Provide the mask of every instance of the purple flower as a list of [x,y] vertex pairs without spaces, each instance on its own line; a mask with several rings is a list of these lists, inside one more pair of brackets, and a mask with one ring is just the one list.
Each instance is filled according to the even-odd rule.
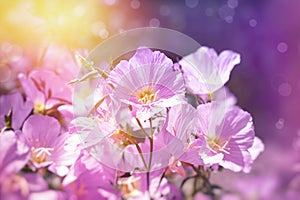
[[134,56],[128,61],[122,60],[111,72],[108,78],[108,82],[112,84],[115,88],[115,93],[114,91],[115,98],[133,107],[133,115],[139,118],[148,119],[155,113],[160,111],[160,108],[169,107],[184,102],[184,82],[181,73],[172,70],[173,62],[162,53],[158,51],[154,52],[147,48],[139,48]]
[[114,192],[115,191],[111,184],[114,182],[115,176],[116,171],[109,168],[101,164],[93,157],[89,154],[83,152],[73,165],[71,166],[70,171],[63,181],[63,185],[67,195],[71,199],[104,199],[103,194],[108,193],[115,195]]
[[18,175],[12,175],[4,180],[0,185],[0,199],[13,199],[15,200],[34,199],[35,194],[49,189],[46,181],[39,174],[33,173],[24,173],[26,174]]
[[165,125],[167,131],[164,135],[163,139],[167,148],[174,157],[182,161],[194,164],[202,165],[203,162],[199,155],[199,148],[194,148],[195,144],[192,144],[196,141],[195,132],[196,134],[197,114],[197,110],[188,104],[181,104],[170,108]]
[[182,67],[185,82],[188,89],[192,92],[196,94],[208,94],[213,92],[220,88],[229,80],[230,74],[235,65],[240,63],[240,55],[234,52],[227,50],[221,52],[219,56],[217,54],[214,49],[206,47],[200,47],[197,51],[191,54],[184,57],[178,62]]
[[35,115],[31,115],[25,122],[23,128],[22,138],[27,144],[31,149],[30,156],[30,160],[32,165],[36,168],[47,167],[50,165],[49,169],[55,173],[61,176],[65,175],[68,171],[67,166],[72,164],[76,159],[79,153],[73,152],[68,152],[64,147],[66,141],[70,134],[66,133],[60,134],[61,127],[58,121],[54,117]]
[[20,92],[16,92],[9,94],[0,96],[0,106],[1,104],[0,111],[0,129],[4,127],[5,126],[4,122],[5,122],[4,116],[9,114],[10,110],[12,111],[11,128],[15,129],[16,130],[20,129],[24,121],[28,115],[29,115],[33,108],[33,103],[29,101],[24,101],[22,96]]
[[18,140],[18,138],[15,132],[11,131],[6,131],[0,134],[0,172],[1,170],[0,178],[0,182],[7,177],[16,173],[22,169],[26,164],[28,162],[29,154],[29,149],[25,144]]
[[27,99],[31,100],[34,104],[34,113],[37,113],[45,115],[49,115],[54,117],[58,119],[61,124],[66,128],[73,112],[71,104],[71,100],[72,96],[71,89],[66,85],[66,81],[64,80],[52,71],[44,70],[32,70],[27,77],[25,74],[19,74],[19,80],[24,91]]
[[170,108],[166,122],[165,126],[168,132],[164,134],[163,139],[168,150],[175,157],[170,164],[172,168],[174,165],[174,159],[177,159],[184,162],[196,165],[207,165],[209,166],[213,164],[219,163],[223,157],[221,154],[216,154],[212,153],[208,147],[205,139],[203,135],[197,135],[197,128],[199,124],[199,119],[197,110],[189,104],[183,104]]
[[233,171],[241,171],[248,172],[253,160],[249,151],[249,149],[253,146],[254,136],[253,123],[250,114],[244,111],[237,107],[233,107],[228,110],[224,107],[217,103],[209,103],[198,106],[198,116],[200,121],[198,128],[199,135],[204,136],[208,147],[213,154],[223,154],[223,159],[219,164],[225,168],[229,169]]

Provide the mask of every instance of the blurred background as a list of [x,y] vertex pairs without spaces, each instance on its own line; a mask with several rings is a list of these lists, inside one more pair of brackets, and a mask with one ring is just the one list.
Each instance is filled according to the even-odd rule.
[[[266,146],[265,153],[260,156],[254,166],[252,173],[248,175],[238,174],[247,182],[257,186],[244,193],[254,199],[269,199],[268,195],[272,194],[289,199],[300,190],[300,69],[300,1],[296,0],[181,0],[157,0],[153,1],[131,0],[88,0],[84,1],[76,0],[17,0],[7,1],[1,0],[0,13],[0,77],[0,83],[4,85],[8,76],[12,76],[16,71],[6,68],[3,59],[10,57],[15,63],[22,57],[29,58],[34,55],[41,55],[46,52],[48,47],[54,44],[72,50],[80,48],[91,50],[102,41],[125,30],[146,26],[167,28],[179,31],[191,37],[203,45],[214,48],[219,52],[226,49],[230,49],[240,53],[243,61],[232,72],[230,81],[227,85],[238,98],[238,104],[253,115],[257,135],[262,139]],[[221,183],[226,187],[237,187],[231,181],[225,184]],[[241,179],[237,178],[236,183],[242,186]],[[32,58],[29,63],[35,62],[36,58]],[[28,70],[21,67],[19,71]]]

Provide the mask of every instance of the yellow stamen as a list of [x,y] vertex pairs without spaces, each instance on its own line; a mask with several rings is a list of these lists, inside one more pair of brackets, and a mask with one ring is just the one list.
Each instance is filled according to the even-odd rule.
[[231,137],[227,140],[222,140],[221,138],[217,137],[208,137],[208,135],[206,140],[210,148],[214,151],[218,153],[220,152],[229,153],[230,148],[226,146],[230,143]]
[[156,100],[157,96],[157,95],[159,91],[155,91],[154,87],[152,86],[149,86],[145,87],[139,90],[136,94],[137,99],[139,103],[144,104],[148,104],[152,103]]

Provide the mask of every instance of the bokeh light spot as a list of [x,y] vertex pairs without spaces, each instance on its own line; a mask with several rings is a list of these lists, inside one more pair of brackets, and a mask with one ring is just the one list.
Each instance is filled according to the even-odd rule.
[[153,19],[150,19],[149,24],[150,27],[159,27],[160,26],[160,22],[159,19],[155,18],[151,18]]
[[75,15],[77,15],[79,17],[84,16],[86,12],[86,10],[84,6],[83,5],[79,5],[75,7],[74,10]]
[[288,49],[288,45],[284,42],[280,42],[277,46],[277,50],[281,53],[285,53]]
[[256,27],[257,23],[258,22],[254,19],[250,19],[252,20],[249,20],[249,26],[254,27]]
[[139,9],[140,5],[140,1],[138,0],[132,0],[130,3],[131,8],[135,9]]
[[238,0],[228,0],[227,3],[228,7],[233,8],[233,9],[237,7],[238,5]]
[[292,88],[290,84],[288,83],[283,83],[279,85],[278,90],[279,94],[282,96],[290,96],[291,92],[292,92]]
[[219,8],[218,13],[220,18],[224,20],[228,23],[231,23],[233,21],[233,17],[235,13],[234,9],[231,8],[226,5],[223,5],[223,6]]
[[227,16],[226,15],[225,20],[227,23],[232,23],[233,21],[233,17],[231,16]]
[[279,130],[283,129],[284,128],[285,120],[283,118],[279,118],[277,122],[275,123],[275,127]]
[[116,4],[117,0],[104,0],[104,3],[107,5],[111,6],[115,4]]
[[194,8],[198,6],[199,2],[199,0],[185,0],[185,2],[186,6],[190,8]]

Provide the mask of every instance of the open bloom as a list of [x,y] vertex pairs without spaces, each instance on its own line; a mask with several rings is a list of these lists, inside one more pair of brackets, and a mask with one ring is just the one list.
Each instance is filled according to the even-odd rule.
[[222,154],[223,158],[219,164],[225,168],[229,169],[233,171],[240,171],[249,172],[252,162],[254,157],[250,154],[250,149],[253,145],[254,139],[255,138],[254,133],[252,118],[250,114],[244,111],[237,107],[233,107],[228,110],[221,106],[216,103],[209,103],[207,104],[199,105],[197,109],[200,123],[197,128],[199,136],[205,136],[206,144],[210,151],[213,155],[218,154]]
[[173,157],[169,166],[171,168],[175,166],[174,170],[180,172],[182,167],[181,166],[181,161],[188,163],[196,165],[207,165],[209,166],[213,164],[219,163],[223,157],[221,154],[215,154],[210,151],[206,144],[205,139],[203,135],[197,135],[197,128],[199,124],[199,119],[197,109],[188,104],[183,104],[172,107],[169,111],[167,119],[165,125],[167,131],[164,135],[163,139],[167,148]]
[[63,187],[66,192],[66,196],[68,196],[68,199],[104,199],[105,194],[110,193],[113,195],[114,191],[112,184],[115,178],[115,170],[109,168],[103,165],[92,156],[83,152],[76,161],[70,168],[70,171],[63,181]]
[[154,52],[147,48],[139,48],[133,57],[128,61],[122,60],[111,72],[108,78],[108,82],[112,84],[115,88],[114,94],[116,98],[128,105],[132,105],[133,115],[136,117],[145,119],[149,119],[154,113],[158,112],[163,108],[179,104],[184,102],[184,82],[180,72],[174,71],[172,61],[159,51],[154,51]]
[[25,122],[23,128],[22,138],[27,144],[31,148],[30,155],[30,160],[32,165],[36,168],[47,167],[49,166],[49,169],[55,173],[61,176],[65,175],[68,171],[67,166],[72,164],[76,159],[78,155],[76,152],[70,152],[65,150],[64,146],[70,134],[60,132],[61,127],[58,121],[54,117],[35,115],[31,115]]
[[71,88],[67,87],[66,81],[52,71],[46,70],[33,70],[27,76],[24,74],[19,74],[19,80],[23,89],[28,100],[32,101],[34,105],[34,113],[36,113],[53,116],[66,128],[70,120],[72,113],[71,99],[72,97]]
[[211,93],[222,87],[225,83],[229,80],[230,74],[235,65],[240,63],[240,55],[234,52],[227,50],[221,52],[219,56],[217,54],[214,49],[206,47],[200,47],[197,51],[182,58],[179,63],[182,67],[185,82],[188,89],[192,92],[196,94],[206,94]]
[[24,143],[19,140],[17,134],[13,131],[4,131],[0,136],[0,171],[1,171],[0,176],[0,182],[7,177],[16,173],[23,168],[26,164],[28,160],[29,153],[29,149]]

